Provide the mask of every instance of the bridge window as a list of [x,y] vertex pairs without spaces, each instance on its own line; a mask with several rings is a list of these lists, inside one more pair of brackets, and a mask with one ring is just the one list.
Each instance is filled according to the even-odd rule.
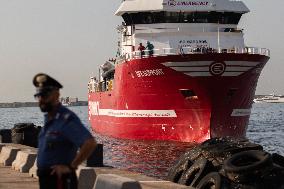
[[138,24],[143,24],[164,23],[210,23],[231,24],[238,24],[239,21],[242,15],[241,13],[225,12],[170,12],[166,12],[162,11],[164,12],[151,12],[129,13],[131,14],[126,13],[122,15],[122,16],[124,20],[127,25]]

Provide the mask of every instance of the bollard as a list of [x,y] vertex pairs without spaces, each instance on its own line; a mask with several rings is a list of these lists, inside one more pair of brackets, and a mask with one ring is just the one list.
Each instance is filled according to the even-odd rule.
[[1,151],[0,158],[0,163],[4,165],[5,166],[11,166],[13,161],[15,160],[17,154],[19,150],[21,149],[10,146],[4,146]]
[[86,166],[89,167],[101,167],[105,166],[103,164],[103,144],[97,144],[96,148],[89,158],[87,159]]
[[35,161],[33,165],[29,170],[29,174],[31,177],[38,178],[37,173],[37,159],[35,159]]
[[19,151],[17,154],[15,161],[13,161],[12,165],[12,169],[18,170],[19,171],[23,173],[29,172],[29,171],[34,164],[35,163],[36,155],[37,155],[36,153],[29,150],[25,150],[27,151]]
[[94,189],[142,189],[139,183],[139,182],[136,181],[132,179],[113,174],[102,174],[97,177],[95,184],[93,188]]
[[95,181],[96,177],[96,173],[94,168],[88,167],[79,166],[78,170],[76,172],[78,179],[78,189],[93,189],[93,188]]
[[1,154],[2,147],[6,145],[1,143],[0,144],[0,152]]

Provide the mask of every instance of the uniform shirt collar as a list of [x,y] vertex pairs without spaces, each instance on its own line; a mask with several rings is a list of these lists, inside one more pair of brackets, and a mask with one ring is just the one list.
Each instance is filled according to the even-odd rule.
[[50,120],[48,120],[48,113],[45,113],[44,116],[44,123],[45,125],[49,122],[53,120],[55,120],[59,119],[60,115],[64,112],[64,108],[61,103],[60,103],[57,109],[56,114],[54,118]]

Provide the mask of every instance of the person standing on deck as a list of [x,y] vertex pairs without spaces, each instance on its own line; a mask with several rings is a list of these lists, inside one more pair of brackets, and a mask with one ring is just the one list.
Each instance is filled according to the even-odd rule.
[[148,55],[151,56],[153,55],[154,51],[154,45],[152,44],[148,41],[147,40],[147,44],[146,48],[148,51]]
[[146,50],[145,46],[142,45],[142,43],[139,43],[138,49],[140,52],[141,59],[145,54],[145,48]]
[[33,78],[33,83],[36,88],[36,92],[34,96],[38,101],[40,110],[45,113],[44,120],[44,125],[39,135],[39,140],[37,162],[37,166],[38,168],[37,173],[39,180],[40,189],[77,189],[78,185],[77,179],[75,171],[79,165],[91,155],[96,146],[96,141],[88,130],[84,126],[76,115],[76,114],[60,104],[59,97],[59,91],[63,86],[56,80],[46,74],[40,73]]

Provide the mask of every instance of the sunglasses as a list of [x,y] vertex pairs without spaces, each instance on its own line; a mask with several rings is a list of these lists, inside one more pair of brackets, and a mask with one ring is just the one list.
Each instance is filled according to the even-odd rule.
[[46,92],[38,94],[35,94],[34,97],[37,101],[40,97],[43,98],[48,98],[51,94],[52,91],[48,92]]

